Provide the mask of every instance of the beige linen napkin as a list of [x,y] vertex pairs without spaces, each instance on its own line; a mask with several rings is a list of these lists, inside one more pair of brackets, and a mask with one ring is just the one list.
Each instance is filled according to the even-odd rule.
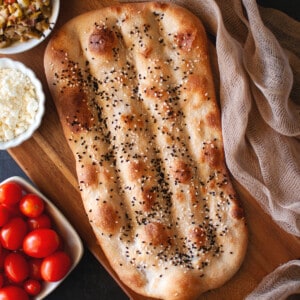
[[[254,0],[177,0],[164,2],[174,2],[189,9],[201,19],[208,32],[216,37],[216,48],[220,78],[219,92],[220,96],[222,117],[222,126],[226,159],[227,165],[236,180],[240,182],[283,229],[292,234],[300,237],[300,92],[300,24],[277,10],[259,8]],[[247,300],[261,299],[266,300],[273,300],[286,299],[289,295],[300,292],[300,261],[294,260],[282,266],[266,277],[256,289],[248,296]]]

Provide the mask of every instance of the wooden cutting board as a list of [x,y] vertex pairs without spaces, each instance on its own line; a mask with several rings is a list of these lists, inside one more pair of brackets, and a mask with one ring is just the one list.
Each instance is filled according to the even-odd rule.
[[[35,71],[37,75],[42,81],[46,95],[46,112],[41,126],[31,139],[15,148],[8,151],[11,155],[41,191],[56,204],[75,227],[86,245],[108,272],[120,285],[125,292],[131,299],[142,300],[146,298],[136,294],[124,285],[112,270],[100,247],[96,242],[92,231],[85,215],[78,190],[75,171],[75,162],[64,138],[57,114],[48,89],[43,67],[43,56],[47,40],[38,47],[23,54],[13,55],[9,57],[23,62]],[[281,264],[300,257],[300,240],[288,234],[282,230],[264,213],[255,200],[246,191],[243,187],[236,183],[242,201],[245,208],[249,231],[249,245],[245,260],[240,270],[227,284],[220,288],[205,294],[201,299],[244,299],[246,295],[254,289],[264,276],[270,273]],[[71,1],[61,1],[61,9],[59,19],[54,31],[71,18],[86,11],[113,3],[113,1],[88,1],[75,0]]]

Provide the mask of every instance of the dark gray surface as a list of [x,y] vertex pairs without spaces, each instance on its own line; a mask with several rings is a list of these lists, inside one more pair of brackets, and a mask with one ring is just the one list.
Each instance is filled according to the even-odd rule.
[[[91,254],[86,248],[85,250],[85,254],[77,267],[69,276],[46,300],[104,300],[119,300],[128,299],[128,298],[116,283]],[[12,176],[20,176],[28,179],[27,177],[13,160],[6,151],[0,151],[0,181]],[[299,0],[259,0],[258,3],[265,6],[280,9],[296,19],[299,20]]]
[[257,0],[257,3],[265,7],[271,7],[280,10],[288,15],[293,18],[299,21],[300,19],[300,1],[298,0]]

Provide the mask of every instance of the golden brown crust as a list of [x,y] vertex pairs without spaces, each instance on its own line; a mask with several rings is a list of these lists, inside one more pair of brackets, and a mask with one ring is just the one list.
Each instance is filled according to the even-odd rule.
[[148,2],[136,4],[122,4],[87,13],[72,20],[62,27],[49,43],[45,55],[45,70],[50,90],[56,105],[65,135],[76,160],[77,175],[84,205],[89,219],[99,242],[114,269],[124,283],[137,292],[147,296],[171,300],[194,299],[207,290],[218,287],[228,280],[238,269],[246,252],[247,234],[243,211],[239,204],[225,165],[224,158],[219,110],[217,106],[209,63],[205,32],[200,21],[188,11],[175,5]]

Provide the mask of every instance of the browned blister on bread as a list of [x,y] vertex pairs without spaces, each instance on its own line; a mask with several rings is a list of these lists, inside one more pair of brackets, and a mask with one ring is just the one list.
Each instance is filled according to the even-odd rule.
[[206,36],[202,24],[193,14],[182,8],[171,4],[140,3],[117,5],[86,13],[68,22],[51,39],[45,53],[45,69],[49,85],[67,141],[74,155],[80,191],[86,212],[97,239],[112,266],[122,281],[136,292],[149,297],[165,299],[195,299],[203,292],[221,286],[237,271],[241,264],[246,250],[247,236],[243,210],[240,206],[225,165],[219,109],[216,101],[208,54]]

